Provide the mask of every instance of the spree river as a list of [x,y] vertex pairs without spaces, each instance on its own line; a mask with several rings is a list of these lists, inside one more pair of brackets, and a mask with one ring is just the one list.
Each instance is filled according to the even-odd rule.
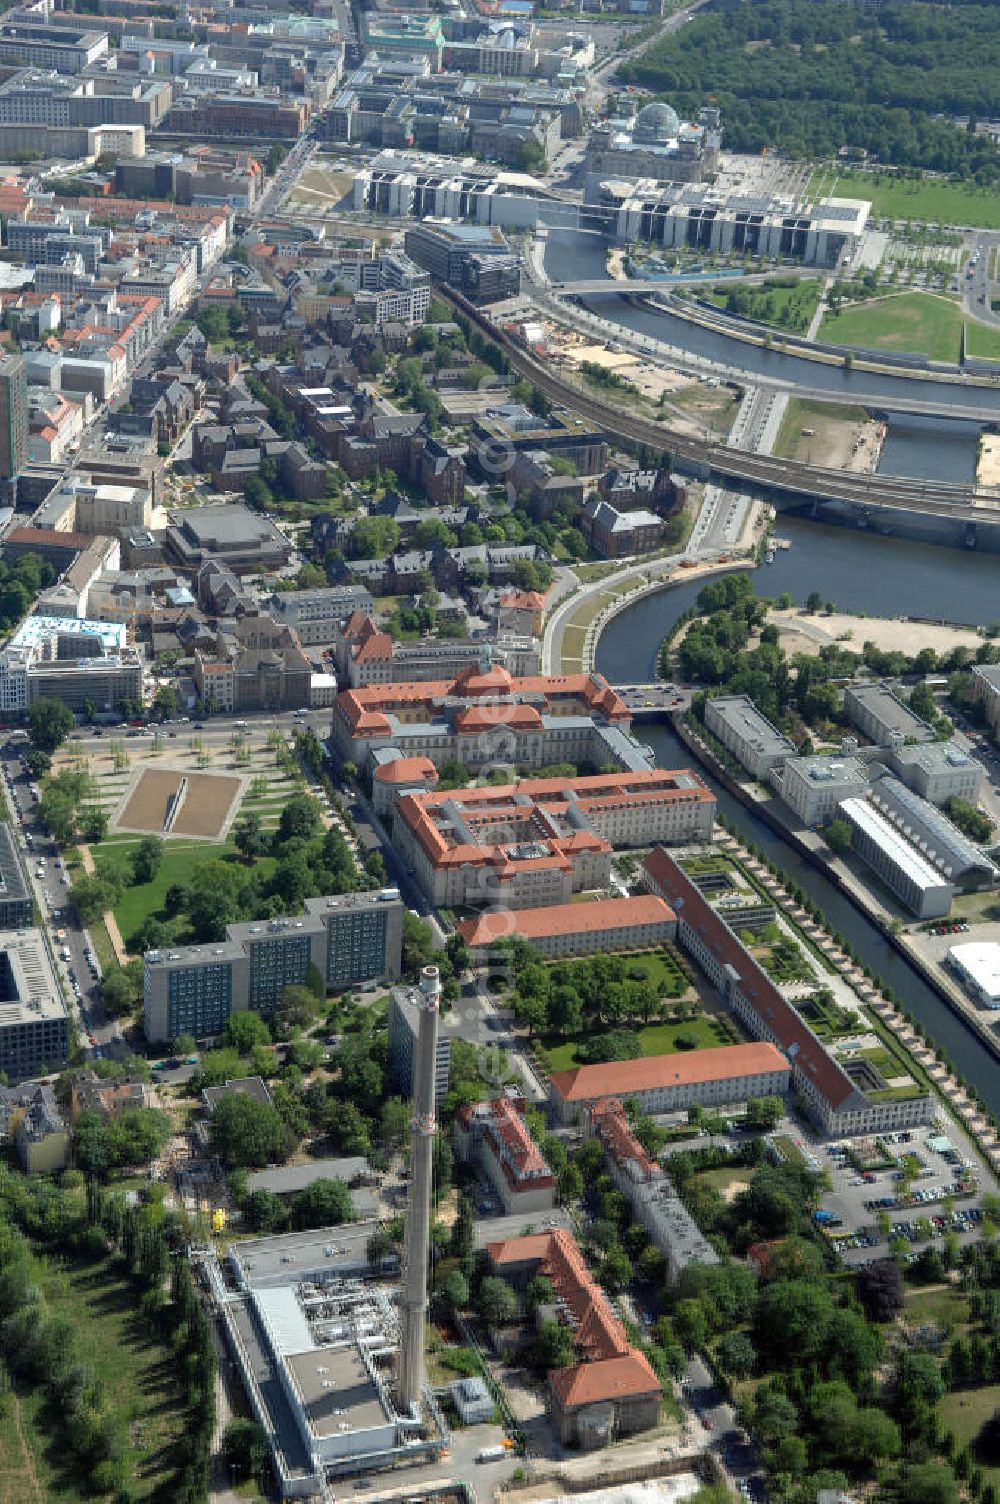
[[[879,464],[880,473],[936,480],[971,482],[975,474],[977,439],[981,426],[973,422],[908,417],[891,413],[892,396],[912,398],[915,384],[910,379],[869,372],[855,372],[756,346],[676,317],[665,309],[613,294],[609,278],[609,294],[588,295],[584,302],[597,314],[634,331],[713,360],[737,372],[756,373],[842,395],[846,402],[857,402],[859,390],[866,398],[882,400],[889,411],[889,432]],[[569,230],[550,230],[545,249],[545,267],[555,281],[595,280],[606,276],[604,239],[595,234]],[[956,393],[953,385],[921,381],[918,390],[930,402],[954,402]],[[976,391],[976,399],[995,407],[1000,420],[1000,389]]]
[[[995,559],[813,524],[783,515],[780,532],[792,540],[792,549],[777,554],[775,564],[758,569],[754,585],[760,594],[776,595],[787,590],[800,604],[813,589],[843,608],[875,614],[915,614],[963,623],[984,623],[1000,617],[1000,563]],[[709,778],[723,814],[744,837],[756,843],[817,902],[833,928],[839,931],[925,1027],[962,1074],[979,1089],[994,1112],[1000,1115],[1000,1066],[978,1040],[863,915],[816,870],[733,797]],[[693,582],[649,596],[613,620],[600,636],[596,666],[613,684],[655,680],[657,651],[673,620],[694,601],[699,585]],[[660,767],[688,766],[692,756],[668,726],[638,722],[636,730],[653,747]]]

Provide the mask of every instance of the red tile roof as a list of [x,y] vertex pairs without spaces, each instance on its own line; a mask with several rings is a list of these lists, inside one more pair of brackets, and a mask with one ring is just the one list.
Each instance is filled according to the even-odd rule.
[[554,1371],[549,1380],[554,1397],[561,1408],[567,1410],[600,1402],[608,1402],[661,1393],[661,1385],[645,1355],[636,1349],[629,1354],[596,1362],[584,1363]]
[[[525,832],[517,839],[543,843],[550,853],[604,852],[612,849],[609,842],[589,831],[570,828],[567,817],[570,805],[582,814],[635,806],[712,801],[714,797],[695,775],[685,771],[683,783],[678,772],[658,769],[646,771],[608,774],[579,778],[526,779],[514,784],[444,791],[403,797],[398,812],[427,857],[435,866],[493,862],[510,847],[512,827]],[[457,844],[451,834],[445,806],[452,803],[459,809],[464,823],[474,834],[474,843]]]
[[591,1274],[572,1234],[564,1228],[549,1232],[489,1244],[486,1251],[494,1268],[501,1272],[509,1266],[537,1265],[536,1273],[547,1278],[569,1314],[573,1328],[573,1338],[582,1362],[550,1372],[549,1379],[554,1399],[563,1410],[598,1402],[660,1393],[660,1383],[644,1355],[630,1345],[624,1328],[611,1308],[604,1293]]
[[437,778],[437,770],[431,759],[421,756],[401,757],[376,769],[373,777],[383,782],[396,784]]
[[854,1095],[862,1106],[863,1099],[849,1078],[714,909],[665,849],[657,846],[644,861],[644,871],[650,886],[675,908],[680,922],[691,926],[717,961],[732,966],[741,978],[740,991],[757,1013],[763,1029],[771,1033],[791,1062],[797,1075],[806,1078],[833,1108],[840,1108]]
[[775,1045],[761,1042],[728,1046],[578,1067],[573,1070],[554,1073],[550,1078],[551,1088],[566,1102],[589,1102],[612,1096],[627,1097],[641,1092],[681,1085],[698,1084],[757,1076],[789,1069],[788,1062]]
[[610,1098],[597,1103],[589,1109],[588,1118],[610,1157],[623,1166],[630,1164],[635,1165],[644,1179],[650,1179],[661,1173],[656,1163],[647,1153],[633,1132],[621,1100]]
[[467,944],[473,947],[486,947],[496,940],[515,934],[530,942],[547,936],[607,931],[672,921],[675,916],[664,900],[650,895],[597,900],[585,903],[569,903],[516,911],[489,911],[477,917],[459,921],[457,928]]
[[[391,683],[345,690],[337,698],[338,713],[356,735],[364,714],[376,706],[381,710],[422,711],[427,720],[441,717],[443,700],[466,701],[475,706],[480,700],[501,708],[504,724],[512,708],[530,702],[536,709],[553,713],[601,715],[611,724],[631,724],[631,714],[619,694],[597,674],[539,675],[512,678],[505,669],[495,666],[486,671],[470,664],[457,679]],[[356,635],[361,626],[354,627],[356,613],[350,619],[345,635]]]

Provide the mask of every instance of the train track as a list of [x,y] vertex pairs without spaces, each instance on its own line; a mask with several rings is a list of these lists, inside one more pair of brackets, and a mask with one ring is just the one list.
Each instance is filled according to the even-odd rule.
[[629,414],[582,393],[548,369],[505,331],[494,326],[479,308],[453,289],[439,285],[436,291],[504,351],[512,367],[548,397],[586,417],[609,435],[667,452],[719,478],[811,500],[820,499],[941,516],[966,524],[1000,522],[1000,500],[985,497],[968,487],[945,482],[852,473],[754,453],[707,441]]

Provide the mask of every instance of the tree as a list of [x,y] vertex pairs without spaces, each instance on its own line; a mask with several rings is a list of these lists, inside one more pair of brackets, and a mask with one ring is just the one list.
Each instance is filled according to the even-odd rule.
[[31,748],[24,757],[24,762],[31,777],[37,781],[50,771],[52,764],[51,754],[36,748]]
[[106,836],[109,822],[106,812],[97,805],[86,808],[82,813],[82,835],[85,841],[92,845],[99,844]]
[[554,1303],[555,1297],[554,1289],[549,1279],[544,1276],[535,1276],[528,1284],[526,1292],[526,1309],[530,1315],[534,1315],[540,1306]]
[[724,1334],[718,1341],[715,1351],[716,1360],[722,1370],[737,1379],[748,1379],[754,1372],[757,1361],[757,1354],[754,1345],[743,1332],[733,1331]]
[[343,1180],[322,1178],[315,1181],[293,1197],[291,1207],[291,1219],[293,1227],[300,1230],[318,1227],[338,1225],[353,1220],[353,1209],[349,1189]]
[[959,1495],[955,1478],[950,1468],[943,1464],[927,1462],[907,1464],[900,1473],[895,1495],[900,1504],[946,1504],[958,1504]]
[[793,1352],[801,1364],[806,1365],[822,1354],[833,1310],[832,1296],[824,1286],[801,1280],[773,1281],[761,1290],[754,1313],[754,1339],[759,1351],[768,1356],[778,1357]]
[[989,816],[981,811],[970,801],[953,796],[945,801],[942,807],[950,819],[964,834],[977,843],[984,844],[991,840],[994,830],[994,822]]
[[227,1045],[237,1050],[241,1056],[248,1056],[255,1046],[271,1044],[271,1034],[267,1022],[260,1014],[249,1010],[238,1010],[230,1015],[226,1023],[224,1034],[224,1040]]
[[258,474],[248,476],[243,487],[245,499],[248,505],[260,511],[267,511],[273,504],[273,493],[264,479]]
[[266,853],[270,845],[270,836],[264,829],[260,815],[253,811],[248,811],[237,820],[233,832],[234,843],[243,856],[249,861]]
[[244,1224],[251,1230],[260,1234],[268,1234],[282,1231],[287,1225],[287,1214],[283,1201],[272,1191],[263,1188],[250,1193],[243,1205],[242,1212]]
[[904,1304],[903,1277],[896,1260],[884,1259],[862,1267],[858,1272],[856,1283],[857,1296],[870,1320],[881,1322],[891,1321],[902,1309]]
[[164,684],[157,687],[153,703],[155,709],[162,719],[168,719],[175,715],[177,708],[177,692],[172,684]]
[[469,1286],[467,1278],[460,1269],[456,1268],[451,1270],[445,1279],[442,1288],[442,1293],[449,1307],[454,1311],[464,1310],[468,1306],[469,1300]]
[[806,606],[806,611],[811,614],[819,613],[822,605],[822,596],[820,592],[814,590],[807,595]]
[[838,853],[842,853],[850,850],[852,842],[852,828],[847,820],[836,816],[825,828],[824,835],[827,843],[832,850]]
[[313,991],[307,986],[289,984],[283,988],[278,1009],[281,1018],[288,1024],[293,1026],[304,1027],[314,1021],[319,1011],[319,1001]]
[[401,535],[399,525],[394,518],[376,515],[359,518],[351,533],[350,543],[352,555],[357,558],[387,558],[398,550]]
[[550,1316],[541,1322],[536,1343],[536,1359],[540,1367],[547,1372],[572,1365],[577,1359],[570,1330],[557,1319]]
[[120,896],[120,888],[115,880],[109,875],[91,876],[83,875],[76,880],[70,889],[69,898],[85,923],[90,923],[104,913],[112,909]]
[[131,1012],[138,1001],[135,988],[125,972],[119,969],[108,971],[101,980],[101,1002],[106,1012],[113,1017],[121,1017]]
[[276,840],[279,844],[294,838],[309,840],[322,829],[320,808],[317,800],[308,795],[299,795],[291,799],[283,808],[276,836]]
[[506,1281],[499,1277],[488,1276],[482,1280],[476,1302],[478,1313],[489,1326],[503,1326],[516,1320],[518,1313],[518,1303],[514,1291]]
[[155,835],[145,835],[131,854],[133,880],[136,885],[148,884],[153,880],[162,862],[165,846],[163,839]]
[[227,1424],[222,1439],[222,1449],[226,1462],[238,1473],[246,1477],[260,1477],[266,1464],[268,1453],[268,1442],[265,1432],[257,1423],[249,1419],[236,1417]]
[[410,1103],[397,1096],[387,1098],[380,1109],[379,1118],[380,1136],[383,1143],[390,1148],[400,1148],[405,1144],[409,1131],[411,1112]]
[[673,1312],[674,1331],[678,1339],[689,1352],[699,1350],[705,1347],[709,1334],[708,1321],[699,1301],[694,1299],[684,1299],[679,1301]]
[[239,1092],[230,1092],[216,1103],[212,1114],[211,1139],[213,1150],[226,1165],[259,1168],[273,1162],[286,1160],[292,1146],[291,1134],[274,1106]]
[[74,727],[75,721],[73,714],[67,705],[58,700],[42,697],[30,708],[27,716],[29,736],[34,747],[50,754],[54,752]]

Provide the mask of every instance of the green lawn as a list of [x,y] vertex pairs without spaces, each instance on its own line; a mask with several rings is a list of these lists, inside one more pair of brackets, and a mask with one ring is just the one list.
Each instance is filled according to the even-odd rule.
[[[941,1430],[953,1432],[960,1449],[968,1443],[975,1457],[974,1443],[984,1424],[1000,1406],[1000,1385],[987,1385],[979,1388],[962,1389],[946,1393],[939,1402],[938,1410],[941,1420]],[[979,1464],[986,1482],[1000,1485],[1000,1467]]]
[[[138,1317],[134,1291],[109,1260],[66,1262],[62,1267],[39,1258],[38,1269],[49,1310],[72,1329],[75,1351],[101,1381],[121,1424],[129,1429],[129,1489],[137,1501],[168,1497],[175,1448],[181,1441],[183,1424],[172,1356]],[[88,1497],[62,1456],[40,1390],[19,1394],[22,1423],[40,1485],[37,1493],[26,1487],[5,1491],[6,1479],[0,1480],[0,1497],[29,1504],[40,1495],[50,1504],[71,1504]],[[6,1418],[0,1430],[0,1468],[23,1453],[9,1447],[10,1425]]]
[[820,326],[819,335],[820,340],[852,346],[927,354],[932,359],[956,363],[960,360],[963,319],[958,303],[950,298],[919,292],[907,292],[872,300],[864,304],[847,308],[838,314],[826,313]]
[[[691,1021],[676,1024],[659,1022],[634,1031],[645,1056],[676,1053],[676,1037],[680,1034],[695,1035],[698,1041],[697,1048],[714,1048],[731,1042],[731,1036],[725,1031],[722,1023],[706,1015],[702,1015]],[[581,1042],[578,1038],[563,1040],[558,1036],[538,1039],[534,1044],[537,1054],[550,1072],[572,1069],[583,1062],[577,1059],[576,1051]]]
[[[148,917],[162,910],[167,891],[173,884],[189,884],[197,866],[204,862],[235,855],[235,848],[231,842],[217,843],[204,842],[188,843],[168,841],[162,862],[152,882],[141,885],[131,885],[131,870],[127,852],[119,847],[98,847],[93,851],[98,871],[117,870],[127,883],[121,899],[114,911],[126,947],[130,946],[130,938]],[[264,857],[258,864],[273,864],[273,858]]]
[[989,360],[1000,360],[1000,332],[986,327],[971,320],[966,320],[966,356]]
[[955,1289],[944,1289],[925,1291],[918,1287],[905,1294],[905,1318],[912,1323],[933,1321],[946,1330],[958,1332],[967,1328],[969,1319],[968,1304],[961,1292]]
[[985,228],[1000,228],[1000,198],[994,189],[982,189],[970,184],[925,178],[914,180],[864,173],[838,172],[836,176],[836,195],[871,200],[875,217],[888,217],[947,225],[966,225]]
[[712,1187],[723,1194],[733,1185],[748,1183],[752,1172],[748,1167],[737,1167],[733,1166],[715,1169],[702,1172],[694,1177],[695,1181]]

